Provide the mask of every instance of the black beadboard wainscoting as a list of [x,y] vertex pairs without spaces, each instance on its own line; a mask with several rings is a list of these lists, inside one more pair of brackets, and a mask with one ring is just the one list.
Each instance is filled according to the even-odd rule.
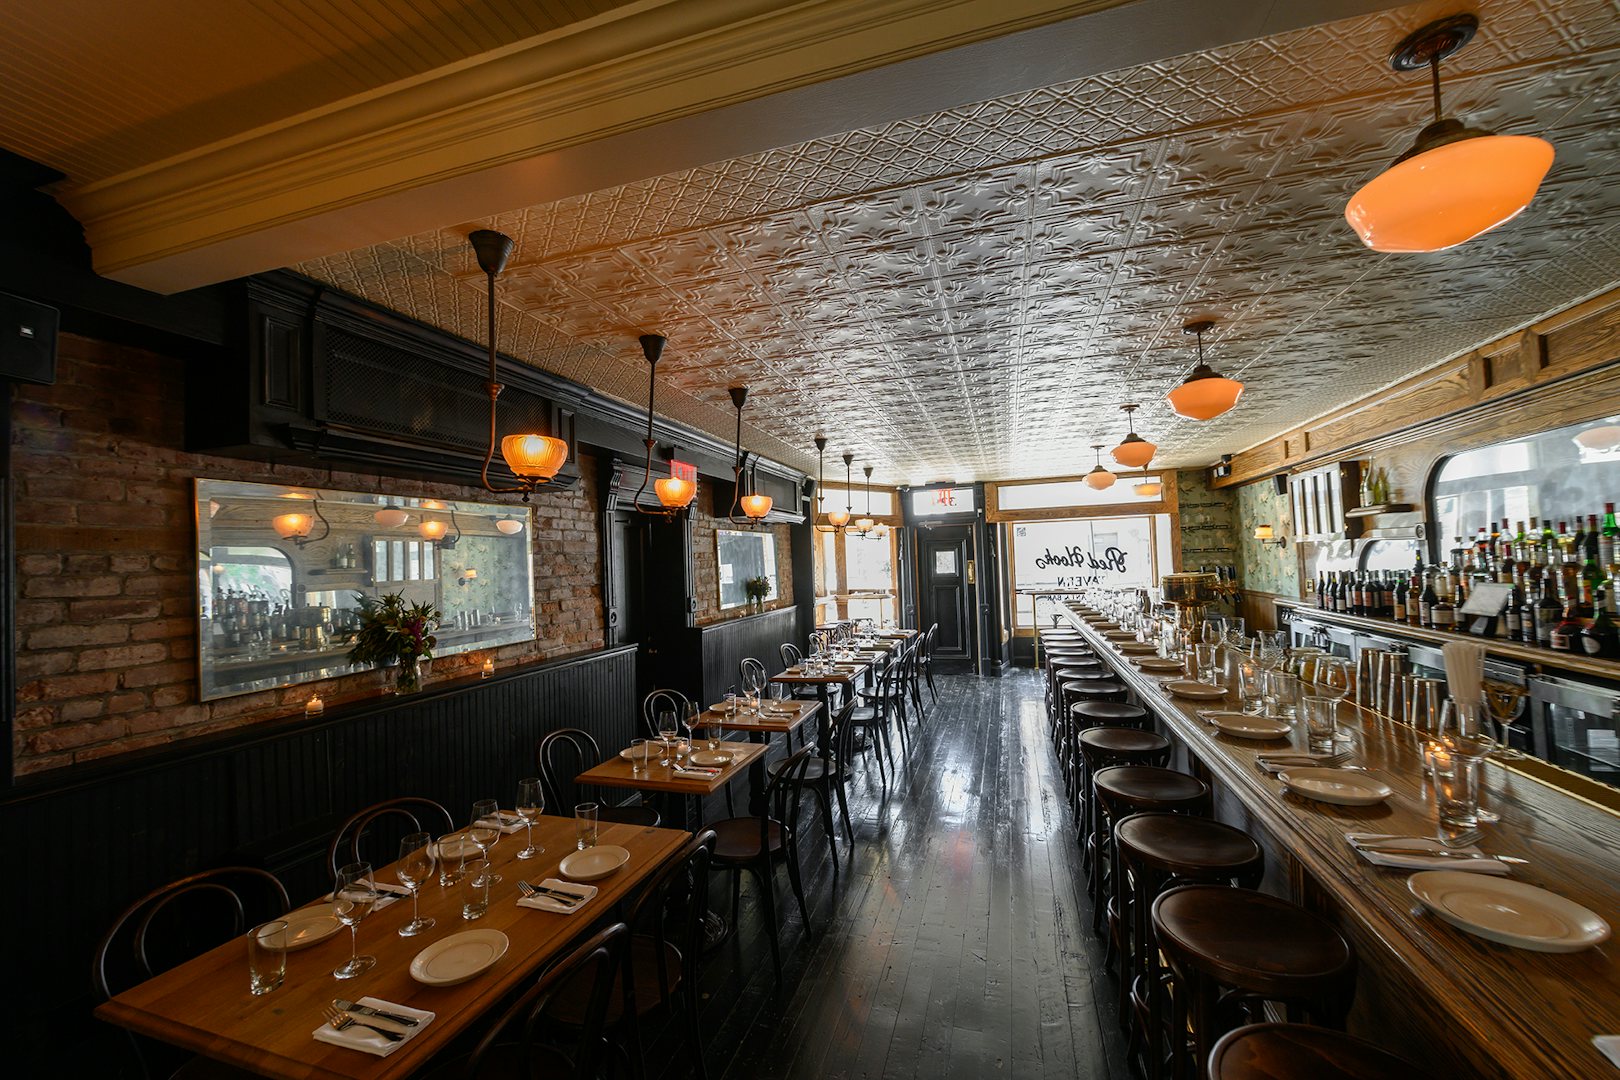
[[476,797],[497,797],[510,806],[518,779],[535,774],[534,749],[541,735],[560,727],[590,730],[606,752],[629,743],[636,714],[636,648],[631,645],[428,687],[410,698],[383,698],[331,710],[323,717],[269,726],[119,758],[13,790],[0,805],[0,822],[16,853],[0,905],[0,924],[6,935],[8,1053],[15,1075],[60,1074],[96,1064],[99,1076],[117,1075],[121,1045],[109,1027],[91,1018],[90,970],[94,947],[120,911],[153,888],[202,869],[231,864],[258,865],[281,876],[296,907],[331,888],[324,859],[333,832],[354,811],[391,797],[416,794],[441,801],[461,824]]
[[764,664],[768,674],[777,674],[785,668],[780,655],[780,644],[789,641],[803,650],[805,643],[798,635],[798,607],[787,607],[761,613],[704,625],[691,629],[701,661],[700,697],[705,705],[721,701],[728,687],[740,689],[740,661],[747,656],[757,658]]

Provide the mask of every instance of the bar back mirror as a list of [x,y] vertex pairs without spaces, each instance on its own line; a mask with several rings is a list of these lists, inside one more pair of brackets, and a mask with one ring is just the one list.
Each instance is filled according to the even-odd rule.
[[775,536],[772,532],[738,531],[717,529],[717,554],[719,589],[719,606],[723,610],[745,606],[752,598],[748,590],[748,581],[764,578],[767,583],[766,591],[758,598],[764,602],[778,597]]
[[196,482],[197,518],[200,699],[207,700],[328,678],[362,670],[347,661],[354,633],[360,626],[360,596],[402,595],[406,602],[430,603],[442,613],[434,655],[441,656],[534,639],[531,528],[529,508],[467,501],[442,501],[198,478]]

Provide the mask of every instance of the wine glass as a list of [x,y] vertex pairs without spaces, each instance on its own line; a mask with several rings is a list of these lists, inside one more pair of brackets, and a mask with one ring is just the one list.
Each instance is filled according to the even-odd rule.
[[398,880],[409,890],[413,903],[413,918],[398,930],[400,936],[415,936],[435,926],[435,918],[420,916],[418,892],[421,886],[433,876],[435,861],[431,842],[432,835],[423,831],[405,835],[400,842],[399,857],[395,869]]
[[1354,679],[1353,671],[1348,661],[1342,658],[1323,655],[1314,657],[1315,679],[1321,696],[1331,696],[1341,700],[1348,696],[1352,688]]
[[685,739],[689,752],[691,747],[695,745],[701,723],[699,719],[699,711],[696,703],[687,703],[682,708],[679,720],[681,726],[685,732]]
[[[498,800],[492,799],[477,800],[473,805],[471,822],[466,834],[481,851],[486,867],[490,866],[490,852],[497,844],[501,835]],[[502,880],[500,875],[491,873],[490,880],[491,884],[498,883]]]
[[358,954],[357,939],[357,927],[371,911],[378,898],[371,864],[357,861],[342,867],[338,873],[333,894],[332,907],[333,915],[351,930],[351,955],[348,961],[334,970],[333,975],[339,980],[357,977],[377,964],[374,956]]
[[664,767],[674,764],[674,748],[678,731],[677,713],[671,708],[659,710],[656,720],[658,735],[663,745],[659,764]]
[[545,799],[542,782],[539,778],[532,777],[520,780],[518,794],[515,806],[517,813],[522,816],[527,827],[527,846],[516,855],[519,860],[527,860],[545,852],[544,848],[535,846],[533,836],[533,825],[543,812]]
[[1205,617],[1200,628],[1200,641],[1204,644],[1214,645],[1219,644],[1224,635],[1225,620],[1221,616]]

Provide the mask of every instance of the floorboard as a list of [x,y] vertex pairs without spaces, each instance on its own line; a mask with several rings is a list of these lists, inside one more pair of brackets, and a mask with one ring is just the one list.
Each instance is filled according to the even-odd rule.
[[[850,785],[850,811],[857,838],[853,852],[841,835],[837,879],[812,799],[805,802],[802,856],[813,932],[808,935],[783,873],[778,880],[784,970],[781,988],[776,987],[762,915],[751,882],[745,882],[738,931],[704,961],[701,1013],[710,1076],[727,1080],[972,1080],[983,1077],[1126,1077],[1112,979],[1103,972],[1101,942],[1090,932],[1078,846],[1055,755],[1046,740],[1041,681],[1028,671],[997,679],[939,677],[940,698],[913,736],[910,754],[885,786],[868,760]],[[672,1029],[652,1034],[648,1065],[653,1080],[686,1075]],[[729,905],[729,881],[715,877],[716,909]]]

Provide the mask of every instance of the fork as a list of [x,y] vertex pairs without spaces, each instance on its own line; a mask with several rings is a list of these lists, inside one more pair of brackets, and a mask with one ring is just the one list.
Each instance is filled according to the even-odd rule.
[[537,887],[526,881],[519,880],[517,884],[520,892],[527,898],[532,898],[538,895],[543,895],[569,907],[574,906],[582,902],[583,898],[551,889]]
[[326,1020],[336,1031],[341,1031],[351,1026],[361,1026],[377,1033],[390,1042],[402,1041],[405,1036],[400,1033],[388,1030],[357,1019],[354,1015],[332,1007],[323,1007],[323,1014]]

